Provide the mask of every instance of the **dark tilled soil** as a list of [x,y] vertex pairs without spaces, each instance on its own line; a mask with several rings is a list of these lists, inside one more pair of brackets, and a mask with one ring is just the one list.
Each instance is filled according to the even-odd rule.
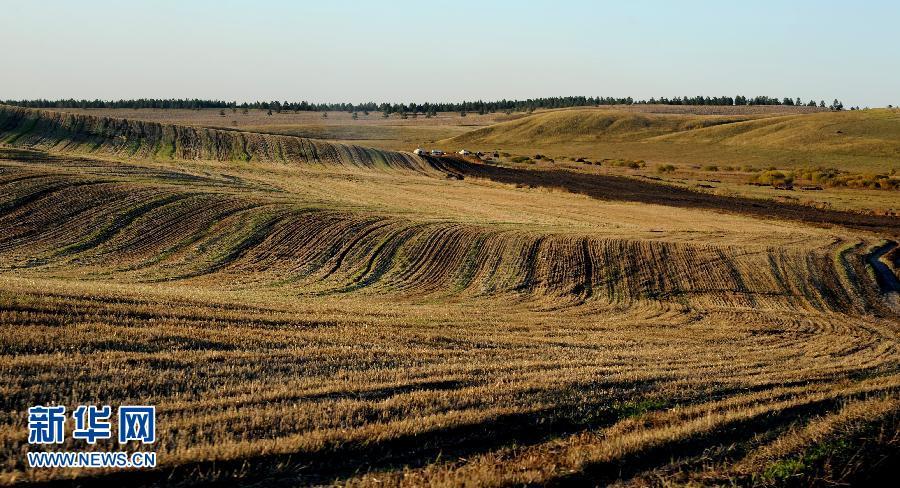
[[519,169],[474,163],[456,157],[444,157],[430,163],[456,177],[470,177],[483,178],[502,183],[561,189],[603,200],[636,202],[737,213],[762,218],[769,218],[824,225],[837,225],[896,237],[900,235],[900,217],[870,215],[790,204],[773,201],[748,198],[718,196],[669,185],[643,181],[625,177],[589,174],[563,170],[539,170]]

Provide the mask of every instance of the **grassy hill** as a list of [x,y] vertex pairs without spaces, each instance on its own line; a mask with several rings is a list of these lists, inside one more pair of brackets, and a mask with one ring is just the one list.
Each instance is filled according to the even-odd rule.
[[877,156],[900,158],[900,111],[885,109],[860,111],[826,112],[811,114],[771,117],[687,130],[656,137],[655,140],[689,144],[718,144],[738,146],[750,146],[796,150],[802,148],[806,151],[839,154]]
[[780,167],[820,165],[859,171],[884,171],[900,165],[900,111],[888,109],[784,115],[700,115],[635,113],[602,109],[578,109],[542,113],[480,129],[443,141],[447,145],[481,149],[501,148],[524,152],[543,151],[558,155],[585,155],[598,158],[623,157],[664,162],[774,165]]
[[145,160],[200,160],[230,162],[272,162],[298,164],[322,164],[339,167],[376,167],[384,169],[407,169],[426,172],[431,170],[426,161],[407,153],[380,150],[349,144],[333,143],[286,135],[267,134],[136,120],[120,119],[23,108],[0,105],[0,144],[11,146],[87,155]]
[[451,140],[462,143],[473,143],[514,144],[524,142],[534,143],[536,146],[576,141],[581,142],[603,141],[610,142],[637,141],[663,135],[750,120],[755,117],[748,115],[717,115],[709,116],[686,114],[657,114],[598,109],[579,109],[550,111],[472,131]]

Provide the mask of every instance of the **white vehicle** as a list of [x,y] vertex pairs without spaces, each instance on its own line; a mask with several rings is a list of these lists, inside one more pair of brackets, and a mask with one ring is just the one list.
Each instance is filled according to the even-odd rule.
[[459,152],[458,150],[458,154],[465,156],[467,156],[471,154],[468,150],[462,149]]
[[434,149],[430,151],[430,154],[433,156],[443,156],[444,154],[444,152],[440,150],[436,149]]
[[421,155],[426,155],[426,151],[420,148],[416,148],[413,152],[414,154],[422,156]]

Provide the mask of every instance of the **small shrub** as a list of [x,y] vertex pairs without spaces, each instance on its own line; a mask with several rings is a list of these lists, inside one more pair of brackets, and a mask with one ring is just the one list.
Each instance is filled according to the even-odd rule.
[[674,165],[670,164],[662,164],[664,165],[657,166],[657,172],[662,173],[667,173],[674,172],[676,168],[675,167]]
[[794,179],[794,175],[790,173],[786,173],[775,170],[768,170],[759,173],[751,177],[751,183],[766,185],[776,185],[783,184],[788,185],[793,183]]
[[892,172],[887,174],[863,173],[852,173],[834,168],[814,167],[799,168],[794,173],[796,179],[818,185],[832,187],[860,188],[886,190],[900,190],[900,179]]
[[605,159],[601,161],[610,165],[610,166],[621,167],[626,167],[631,169],[635,169],[642,168],[646,166],[646,162],[642,160],[634,160],[612,159]]
[[719,171],[719,167],[716,165],[707,165],[702,168],[706,171],[716,172]]

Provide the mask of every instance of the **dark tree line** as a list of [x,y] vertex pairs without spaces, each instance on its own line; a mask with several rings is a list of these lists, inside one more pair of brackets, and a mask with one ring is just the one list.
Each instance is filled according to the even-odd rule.
[[[69,108],[194,109],[210,108],[217,109],[257,109],[277,112],[288,111],[328,111],[400,113],[422,113],[430,115],[439,112],[482,113],[531,111],[539,109],[610,105],[654,104],[675,105],[794,105],[826,107],[824,100],[817,103],[813,100],[803,103],[800,98],[792,99],[788,97],[780,99],[766,96],[748,97],[739,95],[735,97],[725,96],[714,97],[704,96],[666,98],[662,97],[645,100],[636,100],[631,98],[569,96],[565,97],[552,97],[521,100],[471,101],[440,103],[381,103],[369,102],[357,104],[345,103],[324,103],[264,101],[238,103],[234,101],[195,99],[167,99],[91,100],[64,99],[60,100],[8,100],[1,102],[10,105],[35,108]],[[836,110],[843,110],[843,104],[836,99],[829,108]]]

